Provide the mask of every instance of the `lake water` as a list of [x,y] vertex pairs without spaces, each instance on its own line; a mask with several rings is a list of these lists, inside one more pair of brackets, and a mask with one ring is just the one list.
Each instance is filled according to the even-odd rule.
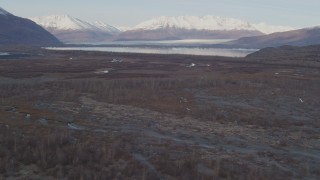
[[0,52],[0,56],[9,56],[10,54],[11,53],[4,52]]
[[61,47],[51,47],[45,49],[56,50],[71,50],[92,51],[112,52],[133,53],[155,54],[176,54],[193,55],[214,56],[240,57],[245,57],[245,56],[254,52],[258,50],[256,49],[231,49],[209,48],[194,48],[180,47],[182,48],[176,47]]
[[[192,55],[215,56],[240,57],[243,57],[258,50],[259,49],[231,49],[209,48],[196,48],[204,45],[208,45],[221,44],[231,41],[233,39],[210,39],[206,40],[200,39],[190,39],[186,40],[178,40],[156,41],[118,41],[104,42],[86,43],[82,43],[83,47],[75,47],[53,48],[46,48],[53,50],[70,50],[93,51],[115,52],[128,53],[133,53],[156,54],[179,54]],[[100,47],[86,47],[85,48],[86,44],[91,45],[97,45]]]
[[131,46],[138,45],[142,45],[146,46],[150,45],[152,46],[156,45],[161,46],[170,46],[175,45],[173,46],[185,45],[183,46],[190,45],[199,45],[218,44],[225,43],[235,39],[206,39],[208,40],[202,39],[187,39],[185,40],[172,40],[152,41],[115,41],[93,42],[89,42],[78,43],[76,44],[100,45],[104,45],[113,46],[111,45],[117,46],[121,45],[122,46],[130,45]]
[[30,56],[34,55],[30,53],[16,52],[0,52],[0,60],[15,59],[17,59]]

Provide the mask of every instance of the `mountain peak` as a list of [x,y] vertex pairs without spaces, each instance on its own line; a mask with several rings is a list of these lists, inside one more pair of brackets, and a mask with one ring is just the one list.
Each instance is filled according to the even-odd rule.
[[120,31],[119,30],[109,25],[102,22],[98,22],[98,21],[92,23],[81,20],[68,15],[49,15],[51,16],[46,16],[30,18],[33,21],[45,28],[49,30],[57,30],[64,31],[68,30],[79,31],[100,31],[112,33],[117,33]]
[[100,42],[112,39],[114,35],[120,34],[120,30],[112,26],[102,22],[98,21],[93,22],[89,22],[67,15],[51,15],[47,16],[29,18],[33,21],[44,28],[57,37],[63,42],[68,43],[73,43],[96,42]]
[[51,29],[68,30],[77,30],[88,29],[92,28],[89,23],[85,22],[71,16],[67,15],[49,15],[51,16],[46,16],[30,18],[32,20],[45,28]]

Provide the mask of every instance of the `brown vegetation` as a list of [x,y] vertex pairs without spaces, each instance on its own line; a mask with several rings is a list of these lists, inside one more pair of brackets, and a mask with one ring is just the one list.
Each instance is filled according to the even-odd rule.
[[[253,58],[246,59],[210,57],[155,55],[142,55],[86,52],[53,52],[41,50],[31,50],[38,55],[0,61],[0,179],[232,179],[316,179],[320,177],[319,166],[319,148],[320,76],[318,66],[284,65],[287,61],[273,63],[255,62]],[[112,63],[113,58],[123,59],[123,62]],[[188,68],[189,63],[195,63],[196,67]],[[108,69],[108,73],[95,73]]]

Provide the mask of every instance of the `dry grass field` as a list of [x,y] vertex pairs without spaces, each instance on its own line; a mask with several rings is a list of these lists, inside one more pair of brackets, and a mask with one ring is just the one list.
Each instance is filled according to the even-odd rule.
[[0,179],[126,179],[260,179],[320,179],[320,60],[319,56],[282,55],[272,56],[272,52],[268,52],[269,56],[251,56],[247,58],[237,58],[171,55],[155,55],[70,51],[65,52],[19,48],[10,56],[0,56]]

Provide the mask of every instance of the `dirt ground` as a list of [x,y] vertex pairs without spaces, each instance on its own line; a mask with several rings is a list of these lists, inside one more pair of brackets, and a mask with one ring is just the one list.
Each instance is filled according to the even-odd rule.
[[276,60],[274,56],[271,61],[248,58],[237,58],[171,55],[152,55],[73,51],[67,52],[58,52],[35,49],[29,50],[19,50],[25,53],[0,58],[0,179],[193,179],[320,179],[320,60],[310,63],[290,63],[290,58]]

